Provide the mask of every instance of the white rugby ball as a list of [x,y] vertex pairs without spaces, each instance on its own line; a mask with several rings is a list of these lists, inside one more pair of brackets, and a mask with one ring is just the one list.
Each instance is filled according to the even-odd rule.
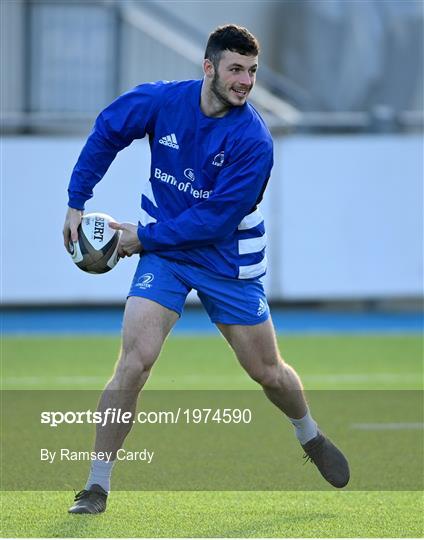
[[109,223],[115,220],[110,216],[103,213],[96,212],[83,215],[81,223],[78,229],[78,241],[69,243],[70,250],[73,262],[83,271],[94,274],[99,274],[108,272],[116,265],[119,259],[117,251],[120,235],[120,231],[115,231],[109,227]]

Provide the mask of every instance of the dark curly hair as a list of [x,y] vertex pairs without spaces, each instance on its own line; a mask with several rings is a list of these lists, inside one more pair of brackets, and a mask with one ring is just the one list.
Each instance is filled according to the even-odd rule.
[[217,28],[210,34],[207,43],[204,58],[209,60],[217,67],[223,51],[227,50],[248,56],[255,56],[259,54],[259,43],[255,36],[249,32],[246,28],[232,24],[228,24]]

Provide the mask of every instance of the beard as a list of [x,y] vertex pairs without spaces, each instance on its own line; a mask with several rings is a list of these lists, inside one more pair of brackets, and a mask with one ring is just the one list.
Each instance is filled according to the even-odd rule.
[[225,106],[229,108],[235,106],[229,99],[224,85],[223,85],[217,72],[215,72],[211,85],[211,90],[215,97]]

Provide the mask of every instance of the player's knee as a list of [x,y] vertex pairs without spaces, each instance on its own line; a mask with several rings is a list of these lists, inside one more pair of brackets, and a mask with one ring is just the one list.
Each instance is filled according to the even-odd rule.
[[128,336],[123,339],[122,346],[122,356],[128,359],[133,363],[140,364],[145,369],[150,369],[160,353],[160,345],[154,343],[150,340],[141,338],[137,336]]
[[139,362],[129,361],[122,357],[116,368],[113,378],[113,388],[121,390],[137,389],[142,387],[143,381],[147,380],[148,372],[145,366]]
[[282,361],[279,359],[271,363],[263,363],[260,368],[256,370],[252,377],[258,383],[265,388],[278,388],[282,386],[286,377],[286,367]]
[[141,388],[146,381],[150,372],[152,366],[158,355],[158,350],[147,343],[145,344],[141,343],[137,340],[123,340],[121,356],[117,366],[114,377],[116,383],[122,388]]

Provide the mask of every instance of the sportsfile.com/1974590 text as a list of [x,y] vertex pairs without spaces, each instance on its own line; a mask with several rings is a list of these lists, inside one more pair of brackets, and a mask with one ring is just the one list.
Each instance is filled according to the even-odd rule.
[[180,407],[175,410],[163,411],[141,411],[134,415],[129,411],[124,411],[120,408],[108,408],[104,411],[45,411],[41,412],[40,419],[41,424],[46,424],[51,427],[56,427],[62,424],[99,424],[102,426],[121,423],[126,424],[132,423],[147,424],[175,424],[179,423],[192,424],[204,424],[208,423],[227,424],[247,424],[251,423],[253,418],[251,409],[247,408],[242,409],[238,408],[182,408]]

